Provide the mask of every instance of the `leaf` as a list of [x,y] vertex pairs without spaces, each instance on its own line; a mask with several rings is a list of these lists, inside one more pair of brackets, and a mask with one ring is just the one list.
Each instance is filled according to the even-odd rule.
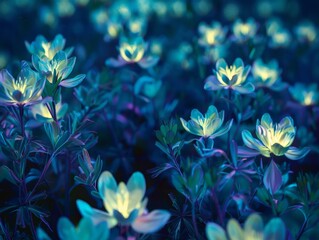
[[73,78],[69,79],[62,80],[59,85],[60,86],[68,88],[70,88],[74,87],[78,85],[83,81],[86,76],[85,74],[80,74]]
[[282,175],[280,170],[277,166],[275,162],[272,160],[270,164],[266,170],[264,174],[263,181],[264,184],[266,189],[273,195],[274,194],[279,190],[282,184]]

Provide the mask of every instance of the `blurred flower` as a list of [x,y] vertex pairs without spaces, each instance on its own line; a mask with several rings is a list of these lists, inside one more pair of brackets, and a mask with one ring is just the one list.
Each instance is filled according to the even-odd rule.
[[241,42],[254,38],[256,34],[258,28],[257,24],[253,18],[249,18],[246,22],[244,22],[240,19],[236,20],[234,24],[232,29],[234,36],[235,40]]
[[313,23],[308,21],[304,21],[297,25],[294,30],[297,37],[298,41],[303,42],[314,42],[317,36],[317,30]]
[[279,29],[273,32],[270,36],[270,38],[269,43],[270,47],[276,48],[281,47],[288,47],[291,42],[291,35],[289,31],[288,30],[283,28],[279,28]]
[[192,134],[203,137],[208,138],[206,137],[215,138],[224,134],[228,132],[230,129],[232,125],[232,120],[227,122],[222,128],[222,125],[224,121],[224,111],[218,112],[215,106],[211,105],[208,109],[204,117],[197,109],[193,109],[191,113],[191,118],[192,119],[187,122],[182,118],[180,118],[182,124],[185,130]]
[[265,227],[264,226],[262,218],[258,214],[254,213],[247,218],[244,225],[244,228],[242,228],[236,219],[230,219],[227,224],[227,235],[229,238],[226,237],[226,233],[224,229],[218,225],[214,223],[208,223],[206,226],[206,235],[209,240],[228,240],[226,239],[237,240],[284,240],[286,233],[285,226],[283,222],[280,218],[274,218],[269,221]]
[[6,69],[0,70],[0,104],[5,105],[31,105],[36,103],[40,101],[45,82],[45,79],[36,72],[32,70],[26,62],[22,62],[22,67],[17,79],[14,79],[10,73]]
[[209,25],[205,23],[200,23],[198,30],[200,35],[199,44],[205,46],[219,45],[220,44],[224,42],[227,31],[227,28],[222,26],[219,22],[212,22],[211,25]]
[[184,69],[191,69],[193,68],[195,63],[193,57],[192,59],[192,55],[194,52],[193,48],[191,44],[187,42],[181,42],[176,48],[169,52],[169,61],[172,62],[180,67],[181,67]]
[[239,155],[244,156],[256,156],[260,154],[266,157],[270,157],[271,152],[272,153],[277,156],[282,156],[284,155],[288,158],[292,160],[297,160],[304,157],[311,150],[308,148],[298,149],[298,148],[290,146],[295,138],[296,130],[292,117],[286,117],[281,120],[279,124],[274,124],[269,114],[266,113],[262,116],[261,121],[257,120],[256,127],[256,134],[258,139],[253,138],[251,133],[247,130],[243,130],[242,135],[243,140],[244,144],[249,148],[247,149],[243,148],[239,150]]
[[133,34],[144,35],[146,30],[147,24],[147,20],[144,18],[140,17],[138,18],[133,18],[129,20],[127,24],[129,31]]
[[143,58],[145,51],[146,45],[142,37],[132,38],[134,39],[128,39],[124,37],[122,37],[120,41],[120,45],[119,49],[121,57],[127,62],[131,63],[134,62],[138,62]]
[[58,34],[51,42],[48,42],[44,36],[40,35],[36,37],[35,41],[31,42],[31,44],[27,42],[25,42],[28,51],[33,55],[35,55],[42,59],[52,60],[56,54],[64,48],[66,42],[62,35]]
[[55,9],[58,14],[58,16],[63,17],[68,17],[73,15],[75,11],[75,6],[73,2],[74,1],[64,0],[56,0],[55,2],[54,0],[54,5]]
[[[53,121],[53,116],[52,118],[53,113],[51,113],[47,105],[43,103],[40,103],[33,105],[31,109],[32,114],[35,119],[41,122],[49,122]],[[68,104],[63,104],[60,102],[59,102],[54,106],[57,108],[55,108],[57,120],[61,119],[66,113],[68,109]]]
[[293,86],[289,87],[289,91],[294,100],[295,100],[302,105],[306,106],[310,106],[315,105],[319,103],[319,95],[318,88],[317,84],[306,85],[301,83],[297,83]]
[[156,65],[159,59],[157,56],[151,56],[153,55],[146,56],[145,53],[147,49],[147,46],[142,37],[138,36],[138,37],[129,38],[123,37],[120,38],[119,55],[118,59],[111,58],[106,60],[106,65],[108,65],[114,67],[120,67],[127,64],[133,63],[137,63],[140,67],[145,68],[154,67],[152,66]]
[[271,18],[265,23],[266,27],[267,35],[270,36],[275,33],[279,30],[283,28],[283,25],[280,19],[276,18]]
[[205,49],[204,55],[202,57],[204,64],[211,64],[212,62],[216,62],[218,59],[226,57],[228,52],[228,46],[227,44],[223,44],[221,45],[213,46]]
[[280,78],[281,70],[279,69],[278,62],[275,60],[271,60],[268,64],[264,63],[261,59],[257,59],[254,63],[252,69],[253,81],[252,79],[253,83],[256,87],[267,87],[273,90],[281,91],[285,86],[286,88],[286,84],[282,83]]
[[77,239],[86,240],[105,240],[109,238],[109,229],[106,222],[101,222],[95,225],[93,223],[91,219],[89,218],[82,218],[77,227],[76,227],[70,222],[68,218],[64,217],[61,217],[58,222],[57,227],[58,234],[61,240],[79,240]]
[[109,20],[109,17],[107,11],[104,7],[100,7],[91,12],[90,17],[91,21],[93,24],[95,29],[100,32],[103,33],[105,32],[105,27],[107,24]]
[[98,181],[98,189],[101,197],[102,197],[107,213],[93,208],[83,201],[77,199],[77,205],[81,214],[85,217],[90,217],[95,225],[102,222],[107,222],[109,227],[111,228],[117,225],[131,225],[136,232],[143,233],[152,233],[157,231],[165,225],[170,217],[170,213],[164,210],[155,210],[149,213],[146,211],[147,198],[143,200],[146,189],[146,185],[144,177],[140,172],[134,172],[126,184],[122,182],[117,185],[116,181],[111,173],[105,170],[101,175]]
[[219,59],[216,63],[216,70],[214,70],[215,76],[212,75],[207,78],[204,88],[206,90],[211,90],[213,91],[221,89],[233,89],[233,90],[243,94],[247,94],[253,92],[255,88],[251,82],[246,83],[246,79],[248,74],[250,70],[250,66],[249,65],[245,67],[243,62],[240,58],[236,58],[233,65],[228,66],[224,59]]
[[162,83],[161,81],[148,76],[141,76],[136,82],[134,86],[134,94],[141,97],[142,98],[147,101],[152,98],[155,97],[159,90],[160,90]]

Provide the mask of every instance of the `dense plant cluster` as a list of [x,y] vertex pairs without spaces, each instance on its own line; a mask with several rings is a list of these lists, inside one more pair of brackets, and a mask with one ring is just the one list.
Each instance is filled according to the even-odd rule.
[[220,240],[275,239],[282,240],[317,239],[319,218],[319,152],[318,143],[319,103],[318,80],[319,42],[318,19],[303,19],[301,4],[296,1],[280,0],[275,3],[259,0],[252,7],[247,2],[196,0],[151,0],[117,1],[59,0],[54,2],[40,1],[5,1],[0,3],[0,24],[3,30],[0,51],[0,239],[76,240],[131,239],[199,239]]

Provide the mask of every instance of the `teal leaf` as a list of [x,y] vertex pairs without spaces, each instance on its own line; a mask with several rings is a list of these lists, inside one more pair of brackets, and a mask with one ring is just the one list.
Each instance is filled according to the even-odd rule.
[[83,81],[86,76],[85,74],[80,74],[73,78],[69,79],[62,80],[59,85],[60,86],[68,88],[70,88],[74,87],[78,85]]

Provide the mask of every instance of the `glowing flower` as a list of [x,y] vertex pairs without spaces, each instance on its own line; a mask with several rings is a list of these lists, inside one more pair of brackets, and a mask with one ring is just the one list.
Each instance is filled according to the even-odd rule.
[[[34,67],[37,71],[45,76],[49,83],[55,86],[57,85],[69,88],[74,87],[81,83],[85,77],[84,73],[76,76],[76,77],[67,79],[73,70],[76,59],[75,57],[69,58],[74,48],[70,48],[63,50],[65,45],[65,40],[61,35],[57,35],[52,42],[48,42],[43,36],[38,36],[35,41],[30,44],[26,41],[26,46],[28,50],[32,55],[32,63]],[[47,84],[46,87],[47,90]]]
[[68,54],[64,51],[60,51],[50,60],[46,58],[42,59],[35,55],[32,55],[32,62],[35,69],[39,72],[46,76],[47,81],[53,85],[57,85],[69,88],[75,87],[81,83],[85,77],[85,74],[80,74],[72,78],[68,78],[72,71],[74,67],[76,59],[75,57],[68,58]]
[[105,240],[109,238],[109,230],[106,222],[101,222],[95,225],[93,223],[90,218],[82,218],[80,222],[76,228],[71,222],[70,222],[68,218],[63,217],[59,219],[57,227],[58,233],[59,236],[61,240],[79,240],[77,239],[86,240]]
[[224,121],[224,111],[218,112],[215,106],[211,105],[208,109],[204,117],[197,109],[193,109],[191,113],[191,118],[192,119],[187,122],[182,118],[180,118],[182,124],[185,130],[192,134],[203,137],[208,138],[206,137],[215,138],[224,134],[228,132],[230,129],[232,125],[232,120],[227,122],[222,128],[222,125]]
[[244,224],[244,228],[241,227],[237,220],[233,219],[229,220],[227,227],[227,234],[229,238],[226,237],[226,233],[224,229],[218,225],[214,223],[208,223],[206,226],[206,235],[209,240],[228,240],[226,239],[235,240],[274,240],[272,239],[280,240],[284,240],[286,233],[285,226],[283,222],[280,218],[274,218],[269,221],[265,227],[264,226],[262,218],[257,214],[251,214],[247,219]]
[[292,160],[297,160],[304,157],[310,150],[309,148],[298,149],[298,148],[290,146],[295,138],[296,130],[292,117],[286,117],[281,120],[278,124],[274,124],[269,114],[267,112],[262,116],[261,121],[257,120],[256,127],[256,134],[258,139],[253,138],[251,133],[245,129],[242,133],[243,143],[249,148],[247,149],[243,148],[239,151],[239,155],[244,156],[256,156],[260,154],[266,157],[270,157],[271,153],[277,156],[282,156],[284,155],[288,158]]
[[245,41],[254,37],[255,37],[258,28],[257,24],[254,19],[250,18],[245,22],[244,22],[240,19],[236,20],[234,24],[233,23],[233,28],[232,28],[235,40],[239,41],[240,42]]
[[253,82],[255,86],[260,87],[267,87],[271,89],[279,91],[286,87],[286,84],[282,83],[280,77],[281,71],[279,68],[278,63],[275,59],[267,63],[269,64],[263,63],[262,59],[257,59],[254,63],[252,68]]
[[[27,42],[25,43],[28,51],[33,55],[35,55],[42,59],[52,60],[56,54],[64,48],[66,42],[62,35],[59,34],[50,42],[47,41],[45,37],[41,35],[37,36],[35,40],[31,44]],[[69,49],[70,54],[71,53],[72,49]]]
[[207,78],[204,88],[206,90],[211,90],[213,91],[221,89],[233,89],[233,90],[243,94],[247,94],[253,92],[255,88],[252,83],[248,82],[246,83],[247,76],[250,70],[250,66],[245,67],[243,62],[240,58],[236,58],[232,66],[231,64],[229,67],[224,59],[219,59],[216,63],[216,70],[214,70],[215,76],[212,75]]
[[[40,103],[33,105],[31,109],[32,114],[35,119],[41,122],[49,122],[53,121],[52,115],[54,114],[52,113],[51,113],[48,107],[45,103]],[[68,109],[68,105],[67,104],[63,104],[60,102],[58,102],[55,109],[56,113],[57,120],[61,119],[66,113]]]
[[10,73],[6,69],[0,70],[0,104],[7,105],[29,105],[34,104],[40,101],[45,82],[44,78],[30,68],[26,62],[22,62],[22,67],[17,79],[14,79]]
[[270,35],[270,39],[269,43],[270,47],[276,48],[283,47],[288,47],[291,41],[291,35],[289,31],[288,30],[283,28],[279,28]]
[[298,83],[294,86],[289,88],[289,91],[291,95],[296,101],[305,106],[309,106],[318,104],[319,102],[319,95],[317,87],[317,84],[312,84],[308,86],[300,83]]
[[119,50],[120,55],[119,55],[118,59],[111,58],[106,60],[106,65],[108,65],[114,67],[120,67],[127,64],[137,63],[140,67],[144,68],[148,68],[153,66],[156,65],[159,59],[157,56],[154,56],[150,55],[146,56],[145,53],[147,49],[147,45],[144,41],[142,37],[138,37],[130,38],[122,37],[121,36]]
[[317,36],[317,30],[313,23],[309,22],[308,20],[297,25],[294,30],[295,30],[295,34],[297,35],[297,39],[301,42],[314,42]]
[[203,23],[200,24],[198,29],[201,36],[198,43],[204,46],[209,46],[218,45],[222,43],[223,43],[224,40],[227,32],[227,28],[224,27],[223,29],[222,25],[218,22],[212,22],[212,24],[210,25]]
[[139,37],[133,40],[125,38],[121,38],[120,45],[119,49],[121,57],[127,62],[131,63],[134,62],[138,62],[143,58],[145,51],[146,46],[144,41],[143,38]]
[[111,172],[105,171],[101,175],[98,181],[98,189],[104,203],[107,213],[93,208],[86,203],[80,200],[77,200],[77,205],[81,214],[85,217],[90,217],[95,225],[101,222],[107,222],[109,227],[112,228],[118,224],[123,225],[131,225],[136,232],[143,233],[149,233],[156,232],[165,225],[170,217],[170,213],[164,210],[155,210],[149,213],[147,213],[146,207],[147,201],[146,197],[143,201],[146,189],[146,185],[144,177],[140,172],[135,172],[130,178],[126,184],[121,181],[118,186]]

